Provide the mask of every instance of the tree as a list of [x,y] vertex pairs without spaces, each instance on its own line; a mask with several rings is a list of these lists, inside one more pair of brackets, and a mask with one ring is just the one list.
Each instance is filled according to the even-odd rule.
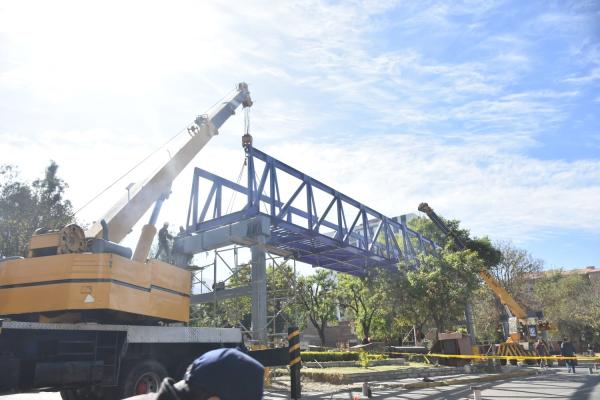
[[[460,227],[460,222],[457,220],[447,220],[440,216],[439,217],[442,221],[454,234],[458,239],[459,243],[452,235],[445,235],[429,218],[419,217],[410,221],[409,224],[412,228],[431,238],[439,245],[443,246],[446,251],[446,256],[451,252],[456,252],[464,250],[460,243],[469,250],[474,253],[480,262],[476,262],[472,259],[474,269],[467,265],[463,266],[474,275],[468,277],[468,281],[474,283],[473,288],[465,293],[466,296],[470,296],[472,291],[477,290],[479,294],[487,294],[486,290],[477,289],[477,274],[483,269],[489,270],[493,268],[501,262],[502,256],[501,252],[493,245],[488,237],[471,238],[469,230]],[[496,330],[497,322],[481,321],[477,316],[489,316],[489,313],[475,313],[474,318],[478,333],[481,325],[485,326],[485,336],[490,332],[494,336]],[[468,299],[477,311],[482,300],[479,296],[475,302],[472,298],[466,298],[462,305],[464,305]],[[433,271],[425,272],[425,276],[420,277],[412,274],[413,284],[417,284],[418,278],[425,278]],[[444,284],[443,280],[436,283],[440,285]],[[457,315],[461,315],[457,310]],[[453,290],[449,287],[450,292]]]
[[74,217],[71,202],[64,198],[64,192],[68,185],[57,176],[58,165],[52,160],[45,172],[44,178],[35,180],[32,184],[18,180],[18,170],[13,166],[0,166],[0,255],[26,255],[29,240],[34,231],[39,228],[59,229],[72,222]]
[[[288,263],[284,262],[279,264],[271,264],[267,266],[267,289],[268,295],[267,312],[270,317],[268,329],[273,333],[283,332],[288,325],[295,325],[302,321],[302,312],[296,299],[296,277],[293,269]],[[191,306],[191,317],[198,326],[218,326],[223,327],[240,326],[249,330],[251,326],[251,316],[252,300],[250,296],[243,296],[214,302]],[[226,281],[226,288],[232,288],[251,285],[251,268],[250,263],[239,267]]]
[[372,336],[372,328],[375,326],[381,336],[387,336],[384,331],[392,326],[386,326],[386,317],[393,317],[384,312],[391,299],[391,287],[385,284],[387,275],[383,270],[376,269],[371,271],[364,277],[360,277],[344,274],[338,274],[338,297],[341,307],[350,317],[354,319],[357,333],[363,337],[368,338]]
[[336,283],[335,276],[331,271],[320,269],[314,274],[306,277],[299,277],[297,285],[297,297],[307,318],[317,331],[322,345],[325,345],[325,329],[330,322],[335,321],[336,313]]
[[600,347],[600,280],[591,280],[585,275],[555,271],[538,276],[533,286],[533,305],[544,311],[544,317],[552,323],[556,330],[550,332],[555,338],[570,337],[578,341],[583,337],[587,342]]
[[286,262],[279,264],[273,264],[270,266],[271,272],[267,277],[267,285],[268,289],[275,299],[268,305],[269,310],[268,312],[273,318],[272,324],[276,332],[281,332],[290,325],[301,327],[305,326],[305,321],[303,308],[299,301],[297,286],[298,277],[293,267]]
[[[429,317],[427,312],[418,308],[414,300],[405,289],[407,277],[405,271],[391,271],[383,269],[378,269],[371,274],[370,283],[365,278],[367,290],[364,294],[368,296],[370,291],[377,292],[376,296],[367,297],[363,302],[365,306],[359,314],[366,316],[369,309],[374,312],[367,330],[368,334],[364,334],[365,329],[361,325],[367,325],[368,321],[364,318],[362,324],[357,320],[355,329],[358,333],[387,343],[391,343],[403,338],[406,330],[416,326],[418,330],[422,330]],[[347,313],[354,318],[358,307],[353,310],[347,309]],[[341,286],[337,291],[342,291]]]
[[441,257],[435,256],[419,256],[419,268],[407,272],[406,288],[416,307],[429,315],[439,332],[443,331],[462,314],[466,301],[478,284],[477,273],[483,267],[483,263],[476,253],[470,250],[454,252],[447,248],[441,251]]
[[495,245],[500,251],[502,256],[500,262],[488,271],[502,284],[502,286],[514,295],[520,294],[524,291],[524,287],[528,279],[534,275],[540,273],[543,269],[543,261],[535,258],[525,250],[517,248],[509,242],[496,242]]
[[476,289],[471,298],[475,329],[477,333],[477,339],[481,341],[500,342],[504,341],[504,332],[500,321],[503,319],[503,311],[497,307],[498,300],[489,287],[483,285]]
[[[419,232],[435,242],[442,247],[444,247],[448,244],[453,242],[452,237],[445,235],[428,217],[417,217],[407,221],[410,228]],[[449,220],[438,215],[447,227],[452,231],[464,242],[469,239],[469,231],[460,227],[460,222],[457,220]]]

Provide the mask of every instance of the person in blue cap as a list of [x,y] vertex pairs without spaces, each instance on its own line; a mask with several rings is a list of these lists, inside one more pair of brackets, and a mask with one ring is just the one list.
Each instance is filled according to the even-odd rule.
[[261,400],[263,395],[264,367],[257,361],[241,351],[231,348],[224,348],[210,351],[197,358],[188,368],[182,380],[177,382],[170,378],[164,379],[158,392],[128,398],[131,400]]

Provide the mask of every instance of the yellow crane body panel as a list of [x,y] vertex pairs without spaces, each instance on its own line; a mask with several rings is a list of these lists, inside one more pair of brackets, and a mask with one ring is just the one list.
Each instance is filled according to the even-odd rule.
[[189,296],[191,289],[191,273],[184,269],[156,260],[145,262],[133,261],[115,254],[103,253],[80,253],[78,254],[65,254],[5,261],[0,264],[0,316],[16,316],[21,314],[66,312],[79,312],[89,310],[106,310],[169,321],[187,322],[189,318]]

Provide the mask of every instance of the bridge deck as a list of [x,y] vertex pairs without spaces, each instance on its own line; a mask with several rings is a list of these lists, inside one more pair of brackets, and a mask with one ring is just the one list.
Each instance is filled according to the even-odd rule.
[[[247,184],[243,186],[199,168],[195,169],[194,178],[188,211],[187,232],[193,235],[253,218],[260,215],[269,217],[270,229],[266,236],[266,246],[274,252],[291,257],[301,262],[355,275],[365,275],[371,268],[380,267],[394,270],[401,260],[414,267],[417,253],[436,254],[436,244],[419,233],[408,228],[404,219],[389,218],[347,196],[254,148],[250,148],[247,154]],[[243,205],[236,211],[231,211],[225,204],[225,191],[243,199]],[[210,188],[202,192],[202,185]],[[289,190],[284,194],[283,186]]]

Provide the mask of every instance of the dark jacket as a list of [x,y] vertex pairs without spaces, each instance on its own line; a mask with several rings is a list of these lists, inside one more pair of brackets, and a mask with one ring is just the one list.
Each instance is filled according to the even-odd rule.
[[159,242],[163,243],[167,243],[168,239],[173,239],[173,235],[169,234],[168,228],[164,227],[160,229],[158,235]]
[[565,357],[572,357],[575,355],[575,351],[574,347],[571,342],[563,342],[560,347],[561,349],[561,355]]
[[536,343],[535,348],[535,349],[540,356],[544,356],[548,355],[548,352],[546,346],[543,342],[539,342],[541,343]]

